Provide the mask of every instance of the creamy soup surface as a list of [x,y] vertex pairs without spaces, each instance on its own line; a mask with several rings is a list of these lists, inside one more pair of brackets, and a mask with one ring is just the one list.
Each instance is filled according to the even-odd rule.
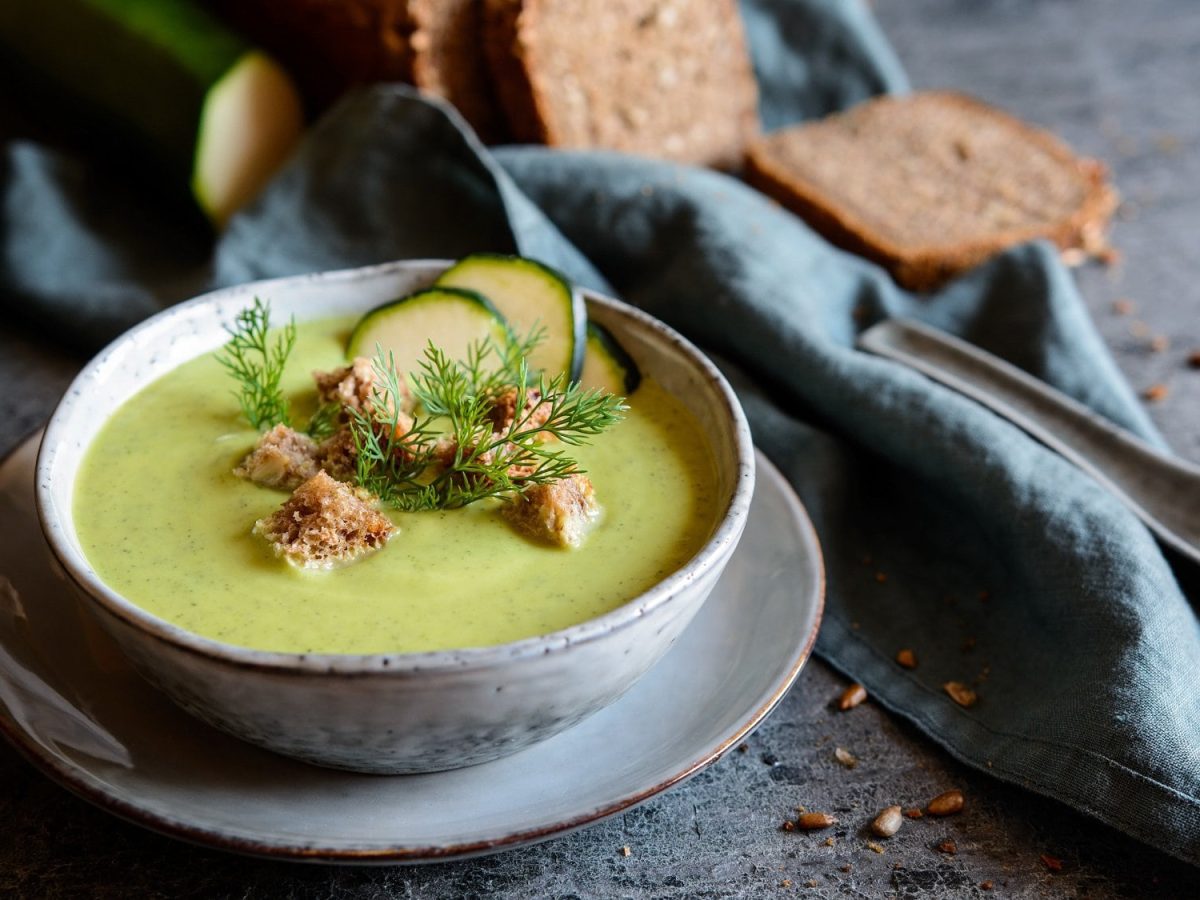
[[[716,518],[715,469],[697,420],[650,378],[632,395],[626,420],[572,453],[592,480],[605,515],[581,548],[572,550],[540,545],[514,531],[488,500],[460,510],[389,515],[400,529],[384,549],[346,567],[325,571],[297,570],[275,556],[265,541],[250,532],[255,521],[276,509],[288,495],[243,481],[231,472],[258,437],[240,418],[230,378],[210,354],[181,365],[126,402],[104,426],[86,455],[77,480],[75,522],[87,558],[103,582],[143,609],[197,634],[236,645],[270,651],[336,653],[406,652],[491,645],[542,634],[580,623],[620,606],[684,564],[711,534]],[[352,318],[301,323],[283,385],[305,415],[315,402],[310,372],[344,365],[343,349]]]

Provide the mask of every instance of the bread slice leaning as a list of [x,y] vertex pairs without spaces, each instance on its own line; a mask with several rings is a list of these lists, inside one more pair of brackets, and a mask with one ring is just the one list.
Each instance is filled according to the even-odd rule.
[[326,108],[352,86],[400,80],[453,103],[485,142],[497,142],[506,134],[483,52],[483,0],[207,0],[223,16],[280,59],[297,79],[314,110]]
[[832,242],[886,266],[899,284],[914,290],[931,290],[1007,247],[1036,238],[1047,238],[1063,249],[1078,248],[1093,254],[1104,250],[1104,232],[1118,201],[1101,162],[1077,156],[1055,136],[970,97],[950,92],[925,92],[870,100],[842,114],[778,131],[754,141],[747,154],[747,181],[802,217]]
[[516,140],[569,148],[604,148],[729,169],[740,167],[747,140],[757,132],[757,89],[735,0],[486,0],[485,43],[497,88],[512,133]]

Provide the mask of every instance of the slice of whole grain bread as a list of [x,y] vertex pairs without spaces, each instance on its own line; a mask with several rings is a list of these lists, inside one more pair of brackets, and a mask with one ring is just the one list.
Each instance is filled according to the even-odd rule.
[[207,0],[221,15],[278,58],[296,78],[314,110],[319,112],[353,86],[376,82],[403,81],[453,103],[484,140],[493,143],[504,136],[503,119],[496,101],[483,51],[483,0]]
[[888,267],[897,282],[916,291],[932,289],[1010,245],[1045,237],[1064,249],[1077,248],[1096,254],[1104,249],[1104,232],[1118,200],[1101,163],[1077,156],[1058,138],[970,97],[948,92],[928,92],[871,100],[838,115],[778,131],[754,141],[747,154],[747,181],[796,213],[833,242]]
[[572,148],[599,147],[725,168],[739,167],[747,140],[757,131],[757,90],[735,0],[486,0],[485,45],[512,136],[518,140]]

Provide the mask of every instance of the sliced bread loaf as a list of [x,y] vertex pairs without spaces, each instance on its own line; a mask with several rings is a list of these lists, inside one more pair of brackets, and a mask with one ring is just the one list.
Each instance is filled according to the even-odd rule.
[[326,107],[352,86],[376,82],[403,81],[453,103],[485,141],[494,142],[503,138],[504,128],[483,52],[483,0],[207,0],[233,24],[276,55],[295,76],[316,111]]
[[1064,249],[1077,248],[1096,254],[1104,249],[1104,233],[1117,201],[1102,164],[1076,155],[1056,137],[976,100],[950,92],[927,92],[872,100],[836,116],[778,131],[753,142],[747,157],[747,179],[835,243],[886,266],[901,285],[918,290],[930,290],[1008,246],[1036,238],[1048,238]]
[[757,131],[757,92],[736,0],[487,0],[485,41],[496,84],[513,136],[518,140],[572,148],[600,147],[725,168],[739,167],[747,140]]

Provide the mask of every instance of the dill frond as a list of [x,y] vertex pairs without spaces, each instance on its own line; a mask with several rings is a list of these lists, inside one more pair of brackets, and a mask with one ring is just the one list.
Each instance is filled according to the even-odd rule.
[[231,337],[217,357],[218,361],[239,384],[234,393],[244,416],[252,427],[261,430],[280,424],[291,425],[289,410],[280,385],[285,364],[294,346],[296,335],[294,320],[282,329],[272,344],[269,340],[270,324],[270,305],[255,297],[253,304],[239,313],[233,326],[226,328]]

